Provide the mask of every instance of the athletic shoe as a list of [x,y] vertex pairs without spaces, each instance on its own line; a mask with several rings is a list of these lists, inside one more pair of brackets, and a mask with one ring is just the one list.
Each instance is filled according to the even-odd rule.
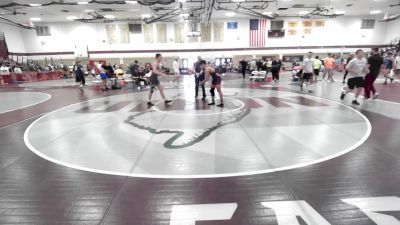
[[205,101],[206,99],[206,97],[202,97],[202,101]]
[[342,92],[340,96],[340,99],[343,100],[344,100],[346,94],[343,92]]
[[357,100],[353,100],[352,103],[354,105],[360,105]]
[[218,107],[223,107],[224,105],[225,104],[221,103],[216,106]]
[[390,83],[392,83],[394,79],[392,78],[390,78]]
[[372,98],[373,99],[375,100],[376,99],[380,96],[379,95],[378,93],[375,93]]
[[165,100],[165,104],[171,103],[173,101],[171,100]]
[[345,80],[344,79],[342,83],[345,84]]
[[81,83],[80,88],[83,88],[83,84],[82,85]]
[[308,90],[308,93],[315,93],[311,90]]
[[215,102],[210,102],[212,103],[208,103],[208,105],[215,105]]
[[387,85],[387,81],[386,81],[382,84]]
[[151,102],[147,102],[147,106],[152,107],[150,106],[154,106],[155,105]]

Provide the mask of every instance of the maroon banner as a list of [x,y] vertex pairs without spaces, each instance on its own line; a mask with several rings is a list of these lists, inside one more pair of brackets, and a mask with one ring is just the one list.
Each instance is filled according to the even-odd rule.
[[53,80],[60,79],[63,75],[64,74],[60,71],[52,71],[48,72],[30,72],[14,73],[0,74],[0,79],[1,85],[13,83],[11,82],[31,82],[49,80]]

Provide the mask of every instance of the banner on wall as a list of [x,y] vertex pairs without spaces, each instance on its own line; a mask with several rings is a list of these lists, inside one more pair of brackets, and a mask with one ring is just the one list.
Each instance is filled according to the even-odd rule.
[[296,35],[297,34],[297,30],[295,29],[288,29],[287,33],[289,34],[287,35]]
[[107,24],[105,25],[107,38],[109,44],[126,44],[130,42],[129,31],[129,25],[127,24]]
[[298,21],[288,21],[288,26],[289,28],[293,28],[297,27],[298,23]]
[[325,20],[315,20],[315,27],[324,27],[325,25]]
[[282,61],[285,62],[292,62],[290,63],[297,62],[302,62],[304,57],[303,55],[285,55],[282,57]]
[[214,42],[223,42],[224,40],[224,23],[219,22],[215,22],[214,24],[213,22],[214,34]]
[[303,30],[303,34],[307,35],[311,34],[312,29],[310,28],[304,28]]
[[227,22],[227,29],[237,29],[238,25],[238,23],[236,22]]
[[157,38],[157,42],[160,43],[167,43],[167,25],[165,24],[156,24]]
[[268,37],[278,38],[279,37],[284,37],[285,35],[285,30],[269,30],[268,33]]
[[302,22],[302,26],[305,27],[312,27],[312,20],[303,20]]
[[265,46],[266,32],[266,19],[250,19],[249,43],[250,47],[261,47]]
[[153,43],[155,42],[153,25],[155,24],[143,24],[143,31],[144,43]]
[[205,23],[201,23],[201,42],[211,42],[211,25],[207,26]]
[[174,31],[175,43],[184,43],[185,41],[185,33],[184,24],[182,23],[177,23],[175,24],[174,25]]

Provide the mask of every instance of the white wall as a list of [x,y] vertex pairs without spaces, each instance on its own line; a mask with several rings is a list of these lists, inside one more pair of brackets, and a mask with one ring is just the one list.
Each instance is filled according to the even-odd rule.
[[[168,43],[160,43],[148,44],[144,43],[142,34],[129,36],[131,41],[129,44],[108,44],[105,26],[104,24],[88,24],[77,22],[55,23],[44,23],[35,25],[49,25],[52,36],[37,37],[35,30],[24,30],[20,31],[16,28],[11,27],[6,33],[16,38],[6,38],[11,52],[43,53],[44,52],[73,52],[76,45],[88,45],[89,51],[120,50],[164,50],[168,49],[177,50],[177,52],[171,53],[165,53],[166,56],[176,56],[184,58],[195,58],[198,53],[194,52],[179,52],[180,49],[234,48],[249,48],[249,19],[233,19],[225,19],[224,22],[231,21],[238,21],[238,30],[228,30],[225,22],[224,42],[196,43],[177,43],[171,42],[174,38],[173,24],[167,24],[167,37]],[[325,26],[320,28],[312,27],[312,32],[308,35],[303,35],[302,32],[301,22],[297,29],[299,34],[291,36],[286,33],[285,38],[266,38],[266,47],[302,47],[306,46],[361,45],[376,45],[385,44],[388,38],[384,37],[397,32],[387,32],[387,24],[394,31],[399,29],[394,28],[399,25],[400,20],[395,21],[388,23],[376,23],[375,29],[369,30],[364,30],[360,29],[361,21],[360,17],[340,17],[325,20]],[[288,53],[300,53],[308,51],[304,49],[293,49],[288,51],[278,50],[246,51],[237,53],[231,51],[225,52],[202,52],[201,54],[206,58],[211,58],[217,56],[231,56],[235,54],[246,55]],[[99,58],[122,57],[132,57],[131,53],[124,54],[103,54],[91,55],[91,57]],[[344,50],[340,48],[335,49],[308,49],[317,52],[339,52]],[[154,53],[143,53],[134,55],[138,57],[152,57]],[[287,31],[287,20],[295,20],[302,21],[298,18],[285,19],[284,27]],[[62,58],[74,58],[74,55],[66,55]],[[32,58],[43,58],[47,56],[29,57]],[[269,21],[266,28],[270,27]]]
[[391,21],[386,23],[387,25],[386,35],[385,40],[385,44],[389,43],[391,41],[396,38],[400,38],[400,19],[396,19],[398,20]]
[[9,52],[25,52],[24,40],[23,37],[22,33],[22,29],[17,27],[2,23],[0,23],[0,31],[4,33]]

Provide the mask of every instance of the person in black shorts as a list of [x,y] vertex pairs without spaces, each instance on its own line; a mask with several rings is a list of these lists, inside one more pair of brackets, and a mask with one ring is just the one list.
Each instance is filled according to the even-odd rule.
[[150,83],[150,91],[149,93],[147,105],[150,106],[154,106],[154,105],[151,101],[152,96],[154,92],[154,90],[156,87],[159,91],[161,96],[165,103],[166,104],[170,103],[172,101],[166,99],[163,91],[163,87],[161,85],[159,79],[158,81],[158,76],[161,76],[166,77],[167,75],[163,72],[161,70],[162,64],[161,66],[162,59],[162,55],[159,53],[157,53],[156,56],[156,62],[153,62],[151,68],[152,66],[152,70],[151,75],[149,79]]
[[241,61],[240,62],[241,66],[241,70],[243,78],[245,78],[246,71],[248,63],[246,60],[246,58],[245,58]]
[[314,78],[314,82],[317,82],[319,74],[320,74],[320,70],[322,65],[322,61],[319,58],[319,56],[315,56],[315,59],[313,61],[313,66]]
[[364,52],[360,49],[356,51],[356,57],[349,62],[349,64],[347,64],[346,69],[351,77],[352,78],[349,78],[347,83],[348,85],[341,94],[340,99],[342,100],[344,99],[346,94],[353,91],[355,88],[355,96],[352,102],[353,105],[360,105],[357,100],[357,99],[360,94],[360,93],[364,86],[364,75],[368,73],[369,73],[368,64],[367,66],[367,61],[364,57]]
[[81,83],[80,88],[84,88],[83,87],[85,84],[85,75],[83,71],[83,67],[80,62],[81,61],[76,61],[76,62],[74,66],[74,70],[76,77],[76,81]]
[[272,72],[273,79],[275,82],[279,82],[279,74],[282,64],[281,60],[279,58],[275,57],[274,58],[272,62],[271,72]]
[[214,68],[210,66],[207,66],[207,64],[205,60],[201,60],[200,63],[201,69],[202,69],[205,76],[205,78],[202,82],[202,86],[203,85],[210,79],[210,76],[212,78],[212,82],[210,91],[212,99],[212,102],[207,105],[215,105],[215,99],[214,101],[215,95],[215,88],[216,88],[219,94],[220,100],[220,104],[216,105],[219,107],[223,107],[224,106],[223,99],[223,95],[221,87],[222,80],[220,76],[218,76]]

